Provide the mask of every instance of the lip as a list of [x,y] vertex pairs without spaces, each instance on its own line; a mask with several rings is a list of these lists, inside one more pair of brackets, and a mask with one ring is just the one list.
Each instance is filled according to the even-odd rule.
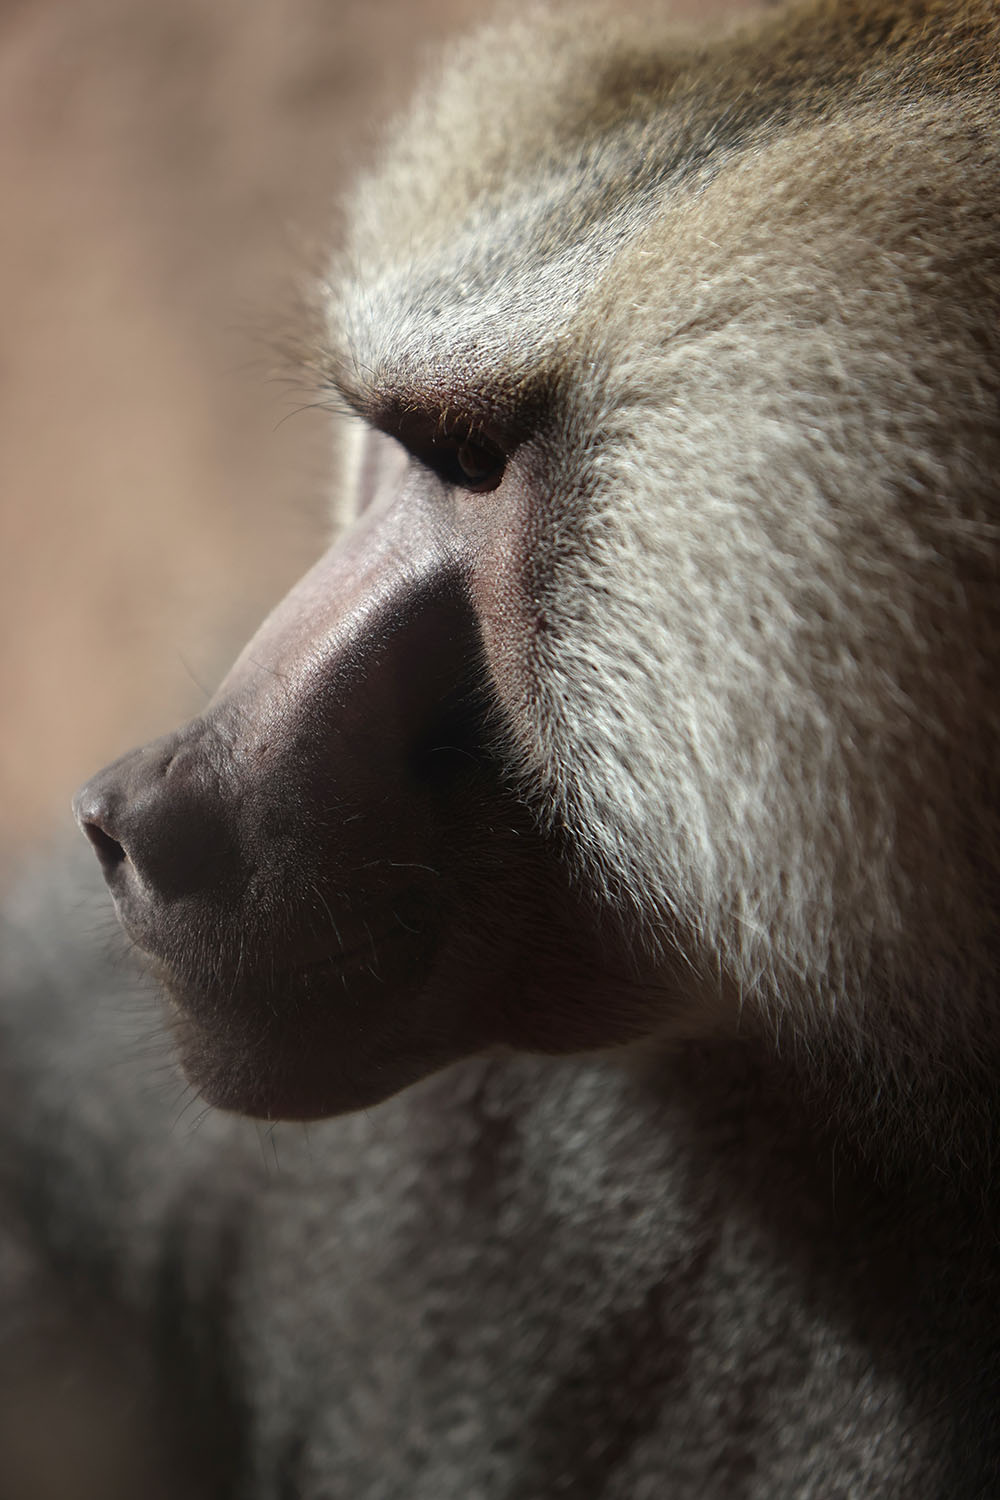
[[343,907],[311,881],[305,884],[298,903],[297,935],[272,924],[267,900],[251,901],[245,884],[234,902],[234,890],[215,892],[209,901],[204,893],[168,900],[146,899],[133,880],[123,880],[112,893],[118,919],[131,940],[147,956],[153,972],[180,1011],[208,1030],[225,1029],[230,1019],[239,1026],[239,1017],[295,1015],[317,1006],[323,1013],[337,1012],[338,1000],[348,1006],[382,1004],[391,992],[411,991],[423,983],[432,963],[441,926],[441,892],[435,889],[436,902],[422,883],[409,881],[391,891],[379,890],[367,904],[361,899]]
[[[184,1070],[210,1104],[265,1118],[311,1119],[369,1106],[415,1080],[413,1057],[423,1056],[426,1041],[419,1027],[408,1041],[406,1025],[400,1033],[398,1007],[402,999],[405,1015],[418,1017],[438,950],[438,930],[415,932],[395,923],[374,927],[371,939],[288,967],[275,975],[266,960],[241,974],[236,984],[223,972],[208,989],[161,962],[156,965],[168,998]],[[434,1066],[451,1060],[452,1052],[433,1053]]]
[[426,924],[419,930],[404,925],[393,913],[387,921],[383,910],[359,941],[355,932],[345,947],[312,952],[297,959],[293,954],[282,968],[276,970],[265,951],[244,964],[234,951],[211,985],[200,983],[200,977],[161,949],[149,953],[160,979],[178,1010],[209,1031],[259,1015],[274,1019],[304,1015],[303,1006],[331,1018],[337,1013],[339,998],[353,1010],[359,1003],[382,1002],[405,990],[412,991],[422,985],[433,962],[437,946],[437,928]]

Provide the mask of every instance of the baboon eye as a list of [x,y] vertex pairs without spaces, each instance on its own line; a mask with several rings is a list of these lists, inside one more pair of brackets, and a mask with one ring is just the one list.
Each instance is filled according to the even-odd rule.
[[475,493],[483,493],[494,489],[500,484],[506,466],[506,457],[500,450],[477,438],[456,435],[448,438],[437,437],[425,444],[412,443],[411,450],[449,485]]
[[454,451],[454,461],[460,477],[457,481],[470,490],[485,491],[495,488],[501,480],[505,465],[504,455],[478,441],[468,438],[459,443]]
[[478,432],[474,434],[463,424],[448,433],[437,419],[417,414],[408,414],[387,427],[417,459],[439,476],[446,484],[472,492],[480,493],[494,489],[501,483],[508,457],[500,446]]

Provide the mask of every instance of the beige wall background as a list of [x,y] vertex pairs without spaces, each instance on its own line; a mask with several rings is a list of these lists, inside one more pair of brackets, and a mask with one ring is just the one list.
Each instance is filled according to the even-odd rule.
[[322,538],[323,422],[307,384],[267,382],[269,339],[289,315],[297,275],[329,233],[338,194],[358,163],[370,157],[380,121],[406,97],[427,53],[490,11],[484,0],[23,0],[5,0],[0,15],[0,882],[69,822],[68,800],[76,784],[106,760],[196,711],[245,635],[315,553]]

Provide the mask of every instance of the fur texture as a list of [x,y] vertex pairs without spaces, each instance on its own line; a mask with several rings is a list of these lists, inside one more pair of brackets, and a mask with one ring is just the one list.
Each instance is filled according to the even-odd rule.
[[[212,1095],[265,1114],[346,1110],[496,1041],[554,1052],[641,1041],[612,1059],[468,1059],[372,1110],[274,1140],[284,1170],[267,1180],[252,1125],[212,1114],[192,1137],[176,1129],[135,1044],[157,1032],[130,972],[89,951],[59,877],[23,890],[2,935],[4,1189],[22,1254],[93,1310],[111,1306],[149,1372],[165,1451],[183,1453],[207,1493],[251,1500],[617,1500],[976,1499],[1000,1490],[996,1131],[998,508],[1000,464],[1000,17],[978,0],[830,0],[709,40],[677,37],[656,12],[569,21],[542,11],[460,47],[357,195],[353,235],[327,289],[328,339],[315,364],[349,407],[411,451],[347,445],[358,524],[280,610],[196,726],[131,758],[80,805],[126,921],[164,966],[185,1016],[188,1068]],[[446,700],[454,642],[464,644],[459,754],[435,779],[390,752],[417,685]],[[384,974],[349,967],[368,910],[415,893],[417,947],[386,923]],[[487,486],[455,480],[455,430],[476,464],[503,454]],[[434,717],[431,757],[456,750]],[[419,716],[401,742],[427,749]],[[437,632],[411,632],[428,607]]]
[[378,399],[443,387],[448,408],[544,408],[529,454],[542,500],[529,516],[529,580],[486,644],[532,800],[566,829],[583,879],[633,911],[642,941],[718,965],[745,1007],[774,1023],[836,1013],[839,1027],[892,1007],[916,1018],[929,1047],[954,1031],[954,1010],[991,1033],[996,969],[997,509],[1000,433],[998,22],[994,6],[819,5],[711,47],[678,48],[649,15],[609,44],[607,19],[590,29],[559,21],[489,38],[432,87],[378,180],[361,189],[355,282],[334,298],[334,340],[348,387],[361,371]]

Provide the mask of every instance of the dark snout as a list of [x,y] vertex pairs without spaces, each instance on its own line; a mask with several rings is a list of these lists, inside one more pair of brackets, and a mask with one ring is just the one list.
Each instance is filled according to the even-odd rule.
[[[364,793],[377,772],[382,786],[390,776],[384,761],[404,762],[408,740],[447,688],[436,665],[441,643],[434,629],[440,610],[441,549],[423,545],[423,570],[413,564],[421,549],[402,537],[391,555],[407,558],[406,569],[386,565],[384,549],[362,536],[351,546],[331,551],[284,601],[253,639],[204,713],[185,727],[125,756],[97,774],[77,793],[73,812],[94,849],[123,917],[141,901],[164,903],[210,890],[218,897],[233,893],[241,849],[271,860],[274,852],[260,830],[274,824],[280,806],[290,814],[309,803],[322,808],[339,796]],[[416,683],[426,702],[400,709]],[[449,660],[447,669],[453,678],[461,670]]]
[[468,664],[475,654],[474,621],[455,580],[450,553],[426,527],[415,532],[412,514],[400,506],[400,524],[372,522],[322,559],[277,608],[240,657],[205,712],[181,729],[123,757],[90,779],[75,798],[74,814],[97,855],[123,924],[136,942],[194,990],[219,987],[227,968],[239,966],[242,984],[251,982],[252,957],[265,970],[313,960],[313,930],[321,920],[347,949],[372,926],[391,927],[410,902],[414,867],[424,865],[454,776],[464,781],[479,759],[469,751]]
[[[507,926],[510,909],[543,909],[510,880],[505,855],[481,856],[483,821],[524,864],[531,818],[496,771],[497,730],[484,712],[477,619],[462,568],[443,517],[406,490],[395,504],[374,508],[300,582],[261,627],[202,714],[180,730],[116,761],[84,786],[74,802],[76,818],[96,852],[125,930],[153,959],[172,1000],[185,1067],[211,1101],[269,1116],[325,1114],[375,1101],[435,1066],[491,1041],[498,1007],[470,1009],[463,1002],[469,983],[480,992],[482,932]],[[495,982],[505,995],[511,985],[499,967]]]

